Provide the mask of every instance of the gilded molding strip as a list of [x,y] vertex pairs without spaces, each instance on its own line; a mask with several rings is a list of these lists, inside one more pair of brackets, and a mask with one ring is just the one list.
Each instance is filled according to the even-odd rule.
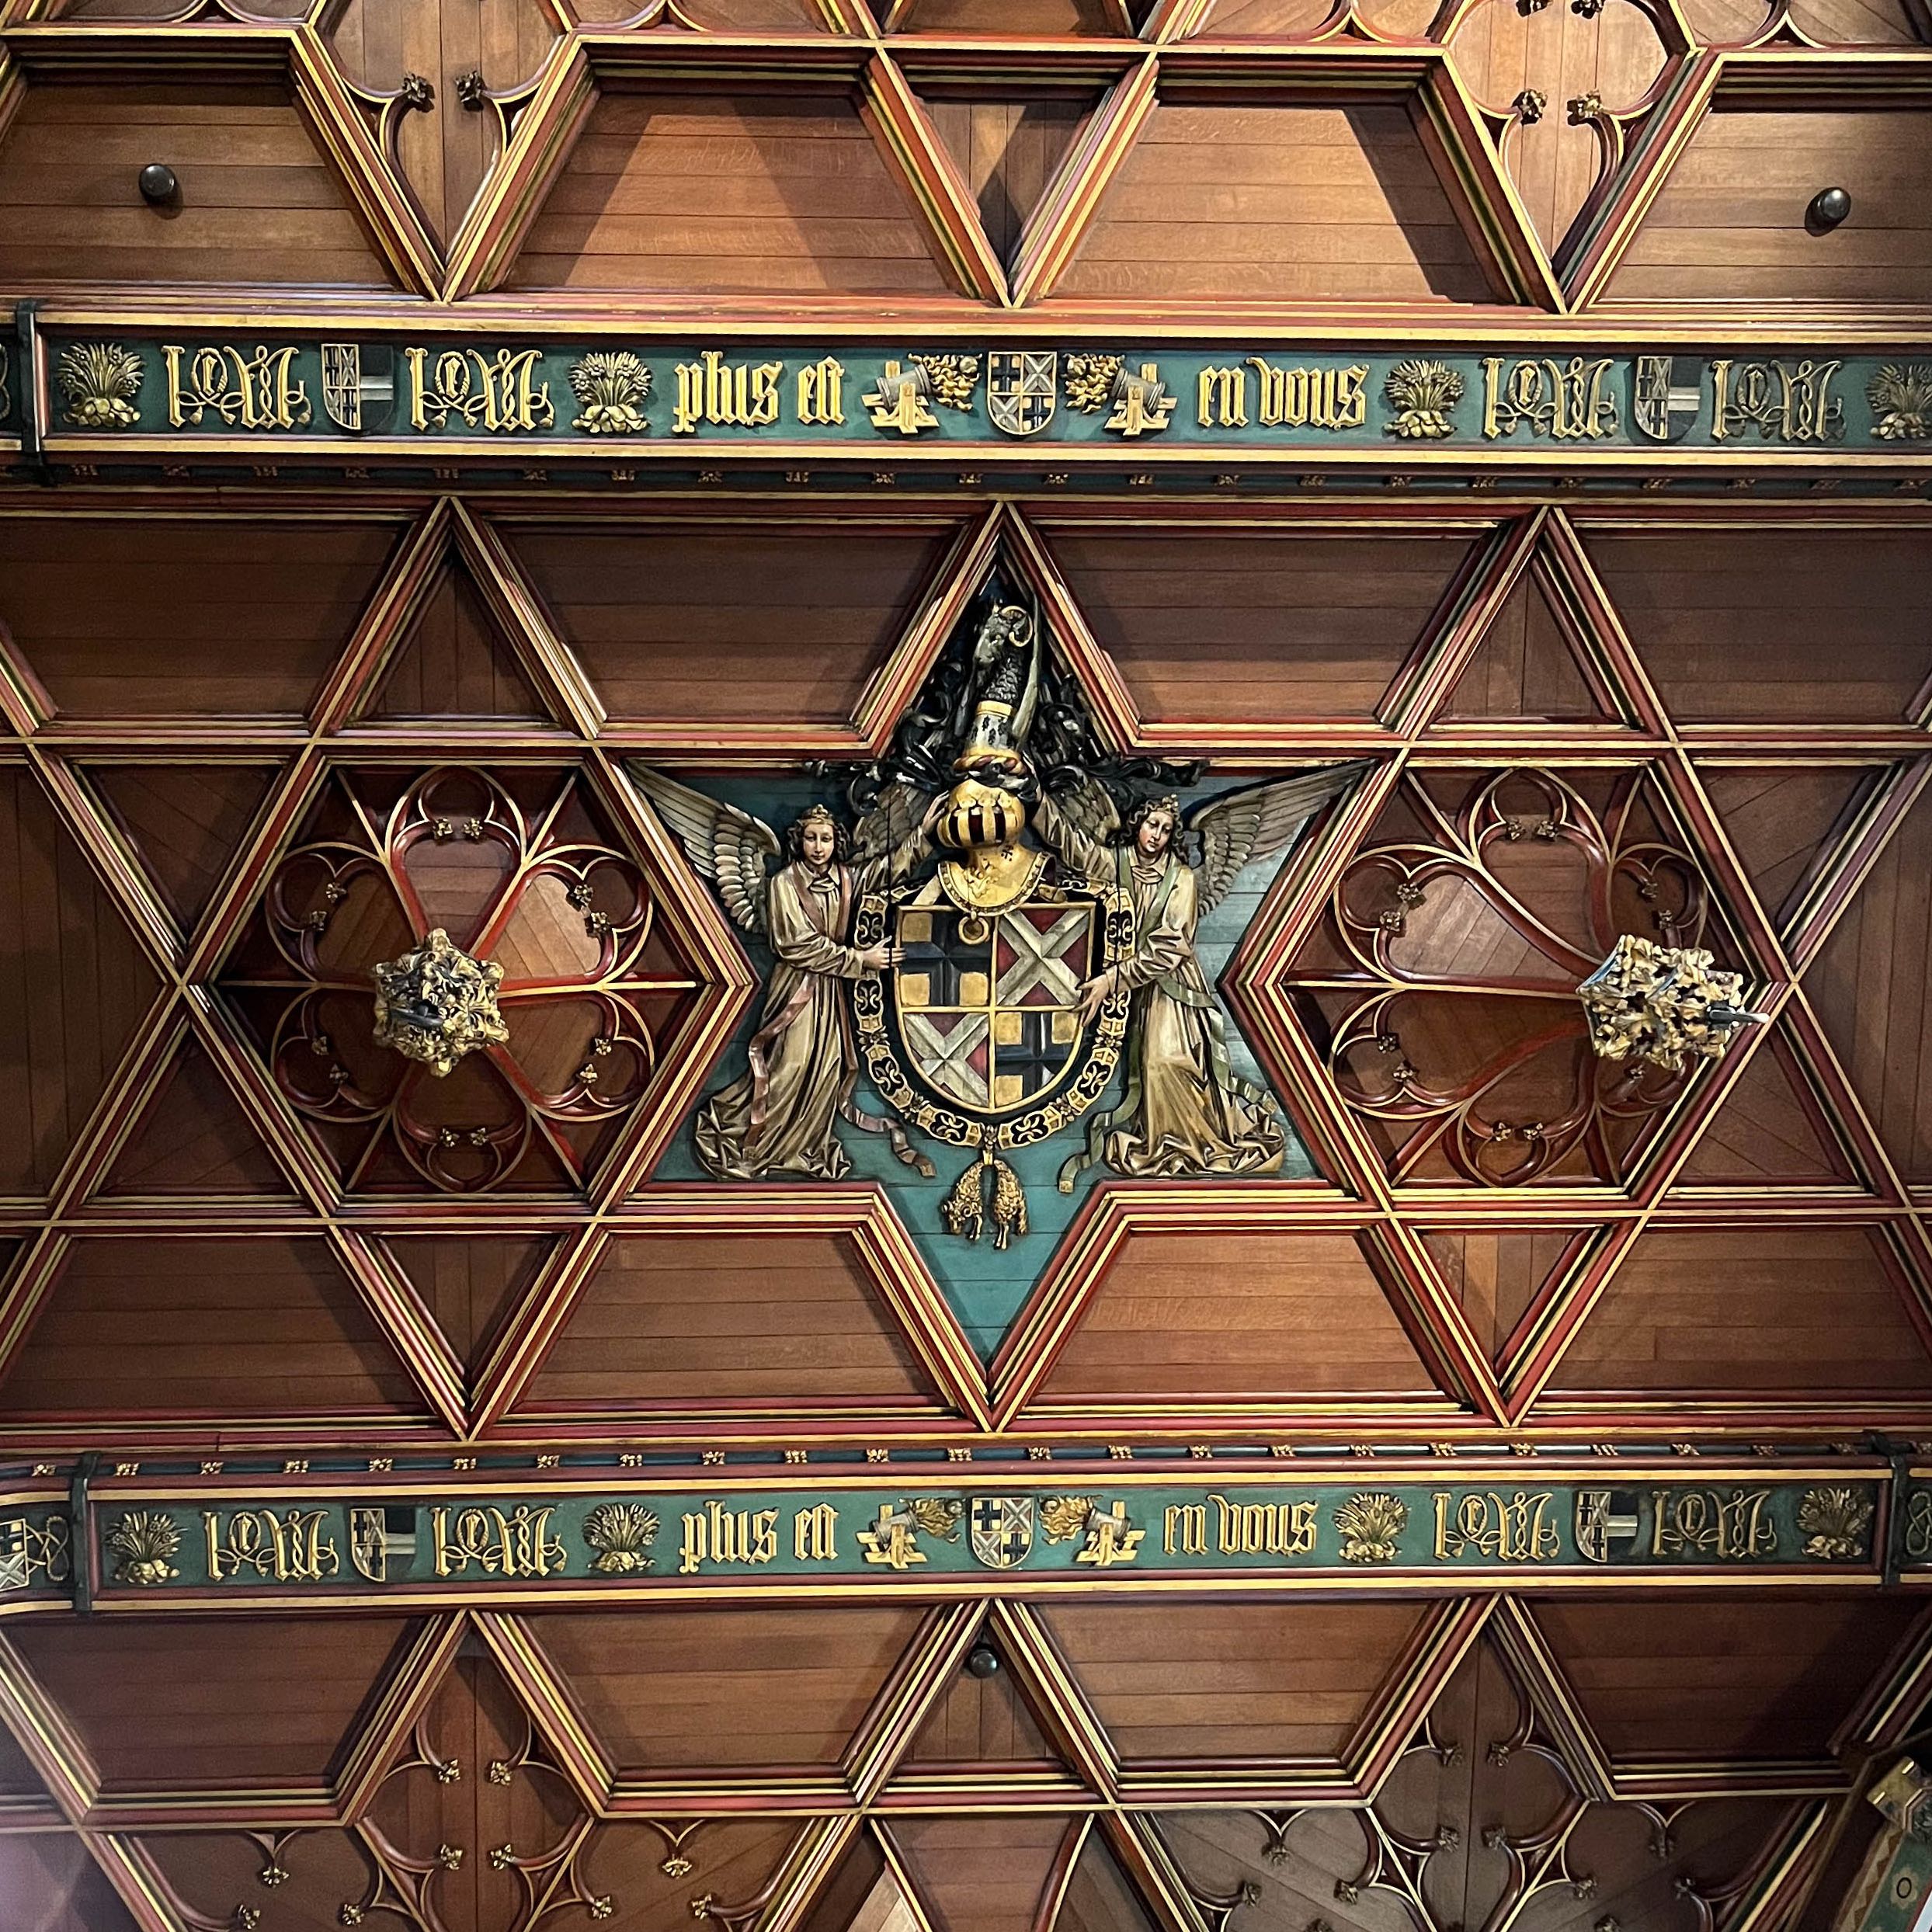
[[923,345],[706,343],[608,346],[478,338],[249,334],[190,322],[161,335],[45,330],[40,338],[52,403],[48,446],[129,443],[393,453],[405,448],[568,447],[596,458],[752,450],[947,457],[1017,446],[1063,452],[1130,447],[1136,453],[1376,453],[1395,461],[1538,447],[1566,457],[1635,451],[1659,461],[1677,453],[1932,455],[1932,361],[1806,346],[1694,355],[1589,350],[1319,349],[1274,338],[1210,349],[996,345],[952,337]]
[[[994,1590],[1274,1582],[1469,1584],[1569,1579],[1599,1586],[1750,1574],[1756,1581],[1880,1582],[1890,1473],[1632,1465],[1552,1476],[1514,1465],[1442,1475],[1363,1470],[1350,1477],[1231,1471],[1215,1482],[1177,1482],[1148,1471],[1019,1471],[929,1485],[919,1471],[818,1478],[794,1489],[749,1475],[577,1482],[554,1473],[530,1482],[499,1472],[428,1477],[133,1481],[89,1494],[84,1549],[98,1606],[270,1599],[333,1608],[442,1593],[539,1602],[591,1591],[600,1596],[846,1586],[957,1595],[963,1583]],[[0,1608],[17,1611],[61,1604],[75,1585],[66,1508],[47,1497],[0,1506]],[[1932,1482],[1906,1490],[1892,1564],[1932,1569]]]

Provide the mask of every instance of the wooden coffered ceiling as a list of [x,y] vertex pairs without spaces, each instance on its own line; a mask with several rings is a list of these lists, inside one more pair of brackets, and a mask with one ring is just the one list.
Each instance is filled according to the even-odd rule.
[[[168,12],[162,0],[12,0],[0,48],[0,278],[23,292],[114,283],[189,288],[242,284],[467,301],[508,312],[701,314],[721,294],[744,317],[954,316],[1037,308],[1061,323],[1185,314],[1302,321],[1333,308],[1435,318],[1468,311],[1601,312],[1606,320],[1743,297],[1799,311],[1923,304],[1931,109],[1917,0],[1654,0],[1586,9],[1482,0],[1319,5],[1314,0],[894,0],[875,17],[862,0],[665,0],[624,19],[565,0],[497,0],[486,7],[339,0],[252,9],[209,0]],[[119,178],[163,151],[194,170],[197,189],[164,223],[128,201]],[[1778,217],[1788,196],[1828,176],[1861,208],[1858,233],[1820,240]]]
[[[679,471],[655,447],[568,482],[506,440],[479,466],[306,466],[293,446],[17,469],[0,486],[0,1491],[99,1512],[148,1492],[428,1496],[572,1485],[1156,1484],[1569,1482],[1850,1481],[1891,1489],[1866,1555],[1619,1577],[1517,1564],[1319,1582],[1256,1571],[742,1578],[658,1573],[361,1592],[103,1590],[92,1612],[0,1601],[0,1932],[1825,1932],[1878,1826],[1871,1779],[1921,1737],[1932,1655],[1924,1569],[1895,1568],[1932,1435],[1931,521],[1914,439],[1846,489],[1813,450],[1672,467],[1455,445],[1423,490],[1392,436],[1386,478],[1237,475],[1138,443],[1114,474],[986,471]],[[472,339],[1388,345],[1694,349],[1804,339],[1924,356],[1932,291],[1932,26],[1920,0],[0,0],[0,301],[36,302],[47,326]],[[641,762],[718,787],[823,784],[878,752],[994,568],[1037,597],[1056,655],[1109,749],[1243,780],[1344,759],[1363,773],[1256,902],[1216,983],[1298,1150],[1279,1178],[1108,1183],[1041,1212],[1011,1256],[945,1249],[896,1179],[717,1184],[690,1162],[689,1121],[751,1030],[759,966],[632,778]],[[1692,1075],[1614,1087],[1579,1048],[1573,987],[1624,930],[1709,947],[1769,1020]],[[433,1084],[371,1047],[367,974],[432,923],[490,940],[513,1044]],[[141,205],[134,170],[163,159],[192,184],[174,209]],[[1828,181],[1861,215],[1829,234],[1791,217]]]
[[[953,1451],[1055,1457],[1419,1449],[1847,1444],[1922,1430],[1931,1375],[1920,1054],[1928,530],[1917,511],[1492,508],[1473,516],[1363,502],[1201,512],[940,500],[763,519],[704,505],[185,493],[136,510],[100,489],[0,509],[11,998],[0,1444],[52,1469],[88,1446],[146,1468],[610,1460],[614,1445],[742,1463]],[[401,1923],[440,1928],[686,1923],[697,1907],[728,1926],[1134,1928],[1492,1924],[1821,1926],[1877,1819],[1856,1794],[1913,1726],[1927,1654],[1918,1593],[1846,1586],[1462,1593],[1004,1599],[975,1600],[413,1611],[384,1615],[18,1618],[0,1643],[0,1710],[10,1730],[0,1871],[79,1928]],[[754,990],[744,957],[627,778],[624,757],[735,767],[863,750],[993,554],[1037,573],[1065,658],[1122,742],[1263,770],[1321,755],[1367,757],[1371,775],[1267,905],[1222,984],[1314,1160],[1306,1180],[1103,1188],[1063,1236],[1016,1263],[1005,1320],[943,1280],[880,1185],[721,1187],[652,1177]],[[394,938],[380,895],[316,900],[308,853],[358,839],[437,916],[494,921],[556,1013],[536,1049],[568,1069],[599,1021],[571,1006],[571,926],[545,909],[544,840],[568,829],[652,914],[638,980],[662,989],[647,1069],[594,1121],[531,1119],[508,1162],[427,1152],[399,1112],[343,1125],[306,1106],[318,1070],[280,1051],[287,1013]],[[1458,1140],[1456,1107],[1392,1117],[1349,1016],[1399,990],[1402,1050],[1440,1086],[1468,1041],[1512,1039],[1518,1002],[1594,944],[1595,874],[1509,836],[1408,913],[1385,986],[1348,950],[1386,850],[1464,852],[1483,812],[1526,827],[1576,816],[1603,857],[1666,849],[1704,883],[1704,942],[1738,964],[1774,1023],[1652,1110],[1537,1143]],[[422,813],[490,816],[515,831],[519,900],[405,838]],[[270,927],[329,908],[314,981],[274,968]],[[1515,1107],[1555,1122],[1569,1062],[1528,1051]],[[1494,909],[1520,908],[1547,939],[1498,956]],[[1293,654],[1250,613],[1296,610]],[[359,1079],[353,1012],[328,1037]]]

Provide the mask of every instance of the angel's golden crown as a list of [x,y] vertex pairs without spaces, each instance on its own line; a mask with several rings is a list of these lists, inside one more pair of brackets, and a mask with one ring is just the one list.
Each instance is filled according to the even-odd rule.
[[815,824],[824,824],[836,831],[838,828],[838,822],[833,813],[822,803],[815,803],[805,810],[795,822],[795,827],[799,829]]

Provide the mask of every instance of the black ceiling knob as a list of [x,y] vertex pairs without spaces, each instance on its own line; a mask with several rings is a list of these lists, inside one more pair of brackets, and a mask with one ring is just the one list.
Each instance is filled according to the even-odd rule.
[[982,1642],[975,1645],[966,1659],[966,1669],[971,1676],[983,1680],[997,1674],[1001,1666],[998,1653],[991,1645]]
[[1843,187],[1833,186],[1821,190],[1810,200],[1806,210],[1806,228],[1815,235],[1832,231],[1845,221],[1851,210],[1851,197]]
[[162,162],[151,162],[141,168],[137,176],[137,187],[144,200],[151,205],[161,206],[174,201],[179,194],[179,182],[173,169]]

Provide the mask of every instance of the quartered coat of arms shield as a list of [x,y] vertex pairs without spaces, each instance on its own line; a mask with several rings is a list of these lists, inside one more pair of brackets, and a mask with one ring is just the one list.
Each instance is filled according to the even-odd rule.
[[1055,351],[990,351],[987,360],[987,408],[994,426],[1012,437],[1029,437],[1046,429],[1055,415],[1058,394],[1058,353]]
[[970,1544],[975,1558],[983,1565],[996,1569],[1012,1569],[1020,1565],[1030,1552],[1034,1534],[1035,1510],[1033,1498],[1023,1496],[978,1496],[971,1500],[969,1521]]
[[906,1068],[934,1100],[983,1114],[1009,1114],[1047,1096],[1065,1082],[1086,1043],[1077,1012],[1080,984],[1093,971],[1095,905],[1092,901],[1028,902],[987,917],[947,905],[897,907],[895,930],[903,954],[888,998],[888,1020],[903,1049]]
[[1121,901],[1055,878],[1044,853],[1017,852],[1026,868],[979,902],[968,867],[943,863],[936,878],[866,897],[854,921],[857,943],[889,940],[900,953],[895,970],[853,989],[859,1046],[881,1097],[903,1118],[926,1133],[957,1145],[992,1149],[1027,1145],[1051,1138],[1103,1093],[1119,1058],[1124,1016],[1117,1010],[1085,1022],[1079,1013],[1082,983],[1117,961],[1131,936],[1131,910]]

